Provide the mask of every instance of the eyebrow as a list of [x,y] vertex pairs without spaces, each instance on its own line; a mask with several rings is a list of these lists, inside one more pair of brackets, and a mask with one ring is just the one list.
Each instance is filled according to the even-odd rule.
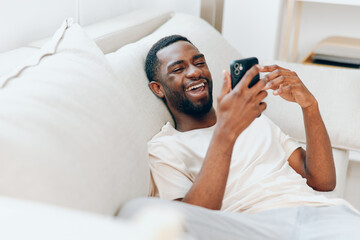
[[177,61],[176,61],[167,66],[167,69],[169,69],[174,66],[180,64],[184,62],[183,60],[179,60]]
[[[168,65],[167,69],[169,69],[174,66],[180,64],[184,62],[184,60],[179,60],[177,61],[176,61]],[[198,54],[194,56],[193,59],[194,60],[201,58],[204,58],[204,54]]]
[[193,58],[193,60],[199,59],[200,58],[204,58],[204,54],[197,54],[199,55],[195,55]]

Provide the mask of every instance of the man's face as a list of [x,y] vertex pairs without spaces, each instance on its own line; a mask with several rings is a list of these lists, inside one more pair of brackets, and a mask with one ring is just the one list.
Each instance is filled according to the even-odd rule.
[[157,56],[160,62],[160,69],[158,75],[164,90],[165,99],[170,108],[174,108],[183,113],[194,115],[203,114],[209,112],[212,107],[212,81],[211,74],[206,63],[204,55],[199,52],[198,49],[191,44],[185,41],[178,41],[160,50],[157,54]]

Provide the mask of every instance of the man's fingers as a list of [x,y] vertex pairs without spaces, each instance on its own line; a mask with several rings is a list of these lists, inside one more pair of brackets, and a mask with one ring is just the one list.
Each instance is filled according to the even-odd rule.
[[260,72],[272,72],[278,69],[281,70],[288,70],[288,69],[281,67],[277,65],[267,65],[269,66],[265,66],[261,67]]
[[261,102],[265,99],[268,94],[266,91],[260,91],[258,95],[256,97],[256,102],[260,103]]
[[[264,90],[272,89],[276,89],[278,84],[282,83],[287,77],[293,77],[297,77],[297,74],[295,72],[288,70],[277,69],[265,75],[262,79],[266,81],[267,83],[263,89]],[[292,78],[288,78],[290,79]]]
[[267,90],[269,89],[276,90],[278,87],[279,89],[280,84],[296,84],[298,80],[299,79],[295,76],[291,75],[285,76],[287,75],[281,75],[273,79],[268,81],[263,89],[263,90]]
[[295,72],[287,70],[283,70],[277,69],[265,75],[262,79],[266,80],[267,82],[272,80],[280,76],[297,76],[297,74]]
[[219,96],[218,98],[221,100],[224,96],[230,92],[231,88],[231,77],[228,71],[224,70],[223,69],[224,80],[220,95]]
[[267,105],[265,102],[261,102],[259,105],[259,108],[261,113],[266,109]]
[[260,68],[261,67],[257,64],[253,66],[245,73],[244,77],[240,80],[240,82],[235,86],[234,90],[239,92],[240,88],[245,88],[242,86],[246,86],[246,88],[247,88],[253,78],[258,74],[259,74]]
[[290,92],[292,88],[292,85],[280,85],[280,87],[272,93],[275,95],[279,95],[287,92]]

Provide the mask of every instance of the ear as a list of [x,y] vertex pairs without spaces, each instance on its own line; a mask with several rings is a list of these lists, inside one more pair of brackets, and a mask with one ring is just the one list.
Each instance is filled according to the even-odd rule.
[[160,98],[164,98],[165,96],[163,88],[161,84],[161,83],[154,81],[153,81],[149,83],[149,86],[153,93],[159,97]]

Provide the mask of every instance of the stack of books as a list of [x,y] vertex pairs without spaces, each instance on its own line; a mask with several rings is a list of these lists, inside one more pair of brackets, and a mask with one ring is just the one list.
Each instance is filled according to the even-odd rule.
[[360,39],[352,38],[337,36],[333,36],[327,38],[320,42],[302,62],[302,63],[307,64],[318,64],[332,66],[352,68],[360,68]]

